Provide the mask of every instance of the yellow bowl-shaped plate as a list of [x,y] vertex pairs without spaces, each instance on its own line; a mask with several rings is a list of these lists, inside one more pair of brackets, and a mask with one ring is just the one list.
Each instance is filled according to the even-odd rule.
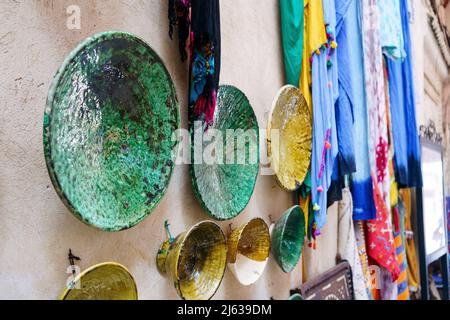
[[137,300],[138,296],[136,284],[133,277],[127,269],[121,265],[116,263],[103,263],[94,266],[81,273],[74,280],[65,290],[61,296],[61,300]]
[[283,87],[278,93],[274,101],[268,124],[267,134],[268,144],[268,154],[271,166],[281,187],[289,191],[295,191],[301,186],[307,174],[310,165],[312,148],[312,117],[306,101],[299,89],[293,86],[289,85]]
[[188,231],[178,236],[173,243],[169,247],[165,264],[165,269],[173,282],[179,296],[185,300],[208,300],[212,298],[218,289],[222,281],[226,267],[227,257],[227,250],[226,239],[220,227],[213,222],[206,221],[198,224],[193,227]]
[[251,220],[232,232],[228,238],[228,258],[229,268],[241,284],[247,286],[256,282],[261,276],[265,269],[270,253],[270,235],[268,226],[263,219],[257,218]]

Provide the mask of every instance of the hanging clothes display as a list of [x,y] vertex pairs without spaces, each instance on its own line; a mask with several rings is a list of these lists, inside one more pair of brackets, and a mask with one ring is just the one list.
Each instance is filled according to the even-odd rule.
[[282,43],[283,47],[285,71],[286,83],[295,86],[299,88],[304,39],[304,4],[303,0],[279,0],[280,10],[281,25],[282,35]]
[[[339,94],[338,88],[337,63],[336,53],[337,45],[335,38],[336,14],[333,0],[323,0],[324,28],[326,32],[327,41],[313,54],[312,65],[312,96],[313,118],[313,140],[311,170],[311,192],[314,214],[314,218],[313,235],[318,236],[326,222],[327,210],[327,192],[331,184],[331,178],[333,170],[333,166],[338,153],[337,137],[334,106]],[[321,1],[312,1],[310,5],[314,3],[319,9]],[[322,20],[314,20],[314,24],[320,24]]]
[[391,272],[393,282],[398,278],[399,269],[394,250],[392,230],[390,222],[390,179],[388,169],[388,161],[389,143],[388,139],[386,105],[382,53],[379,31],[379,14],[376,0],[362,0],[362,11],[363,47],[365,71],[365,81],[369,119],[369,137],[368,141],[370,165],[373,183],[374,199],[376,211],[376,218],[367,223],[368,233],[367,237],[368,245],[368,254],[376,263]]
[[342,259],[348,261],[352,269],[352,275],[354,292],[356,300],[369,300],[366,287],[366,279],[364,275],[358,250],[352,216],[353,210],[353,206],[351,194],[348,189],[343,189],[343,199],[339,202],[338,233],[338,253]]
[[412,60],[411,43],[409,25],[408,4],[408,0],[400,0],[399,2],[401,13],[401,21],[403,28],[403,34],[405,53],[405,58],[402,60],[387,59],[389,79],[390,104],[392,117],[392,125],[395,129],[393,129],[395,153],[395,172],[397,180],[401,188],[422,187],[422,175],[420,167],[420,150],[419,135],[416,122],[416,112],[414,86],[412,71]]

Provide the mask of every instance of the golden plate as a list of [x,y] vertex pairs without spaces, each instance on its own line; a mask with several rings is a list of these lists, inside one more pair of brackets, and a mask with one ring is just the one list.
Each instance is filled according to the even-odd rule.
[[116,263],[109,262],[96,265],[79,274],[69,286],[64,291],[60,298],[62,300],[137,300],[138,296],[136,284],[133,277],[125,267]]
[[227,257],[227,250],[226,239],[220,227],[213,222],[207,221],[199,223],[186,232],[182,233],[171,242],[169,240],[163,243],[159,250],[156,258],[158,269],[161,273],[166,274],[173,282],[178,295],[185,300],[209,300],[214,296],[222,281],[226,267]]
[[295,191],[302,185],[309,169],[310,165],[312,149],[312,117],[306,101],[299,89],[290,85],[286,85],[278,93],[274,101],[268,124],[267,134],[268,146],[268,154],[271,166],[281,187],[289,191]]

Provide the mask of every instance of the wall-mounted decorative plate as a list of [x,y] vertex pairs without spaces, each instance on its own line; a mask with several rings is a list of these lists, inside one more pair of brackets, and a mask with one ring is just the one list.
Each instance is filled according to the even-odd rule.
[[48,170],[55,189],[68,208],[83,222],[106,231],[118,231],[133,227],[150,214],[164,195],[173,171],[172,151],[177,145],[171,138],[173,132],[179,128],[180,116],[176,92],[170,76],[161,59],[145,42],[130,34],[121,32],[105,32],[89,38],[80,44],[66,59],[55,77],[50,89],[44,119],[44,149]]
[[302,185],[306,176],[310,166],[312,147],[312,121],[311,114],[306,101],[299,89],[290,85],[286,85],[278,93],[274,101],[268,124],[267,134],[268,144],[268,154],[271,166],[281,187],[289,191],[295,191]]
[[68,285],[61,296],[60,300],[137,300],[138,296],[136,284],[132,276],[128,270],[120,264],[114,263],[103,263],[94,266],[81,273]]
[[257,218],[251,220],[232,232],[228,238],[228,265],[230,269],[240,283],[245,286],[253,284],[261,277],[267,264],[270,252],[270,237],[269,228],[263,219]]
[[166,274],[174,284],[176,290],[179,296],[185,300],[208,300],[212,298],[218,289],[222,281],[226,267],[227,259],[227,248],[226,239],[220,227],[212,221],[205,221],[199,223],[177,237],[166,241],[161,245],[156,258],[156,262],[158,269],[162,274]]
[[[253,193],[257,178],[260,160],[259,151],[259,128],[256,116],[246,96],[236,87],[225,85],[219,88],[213,124],[206,130],[202,143],[195,143],[196,136],[192,145],[192,158],[194,162],[191,166],[191,175],[195,194],[204,208],[211,217],[220,221],[233,219],[245,209]],[[200,130],[200,134],[204,128],[200,126],[190,130]]]
[[277,263],[286,274],[294,270],[300,259],[305,241],[305,217],[301,208],[297,205],[289,209],[277,223],[272,227],[271,242],[272,253]]

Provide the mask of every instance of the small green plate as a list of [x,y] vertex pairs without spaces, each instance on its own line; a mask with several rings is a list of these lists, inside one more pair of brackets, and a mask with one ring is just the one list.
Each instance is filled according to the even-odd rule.
[[[259,128],[256,116],[246,96],[235,86],[224,85],[219,88],[213,124],[207,129],[206,134],[211,133],[211,141],[204,141],[209,139],[203,138],[202,145],[203,155],[214,155],[215,148],[211,148],[212,141],[223,141],[223,148],[221,153],[217,152],[218,160],[210,162],[204,160],[199,163],[195,163],[197,158],[195,154],[196,144],[194,134],[194,143],[192,143],[192,158],[195,162],[190,166],[194,191],[202,206],[212,218],[221,221],[233,219],[245,209],[253,193],[259,170],[260,159],[259,152]],[[216,131],[217,135],[212,138],[212,130]],[[226,135],[235,137],[233,146],[232,140]],[[221,136],[222,140],[217,137]]]
[[133,227],[149,215],[164,195],[173,171],[172,151],[178,144],[170,138],[180,125],[179,106],[174,85],[168,72],[160,58],[144,41],[128,33],[111,31],[95,35],[82,42],[66,59],[56,75],[49,92],[44,119],[44,151],[48,170],[55,189],[68,208],[83,222],[105,231],[119,231]]
[[271,244],[272,252],[277,263],[286,274],[292,272],[300,260],[304,244],[306,231],[305,226],[305,217],[301,208],[297,205],[287,210],[281,219],[275,224],[271,237]]

